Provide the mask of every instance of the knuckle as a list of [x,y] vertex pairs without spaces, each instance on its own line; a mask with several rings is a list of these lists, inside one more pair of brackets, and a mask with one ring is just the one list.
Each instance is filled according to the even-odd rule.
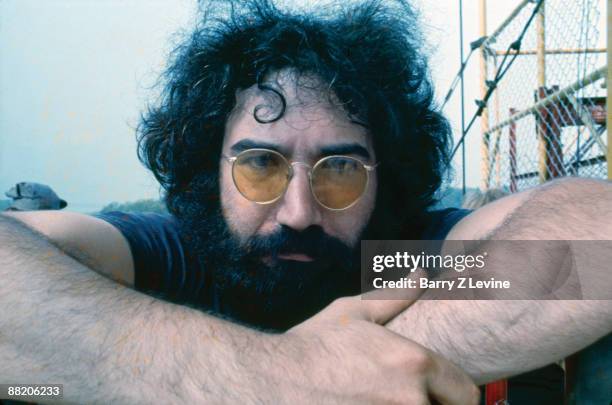
[[355,300],[350,297],[342,297],[335,299],[330,305],[330,307],[333,311],[338,312],[348,312],[353,305],[355,305],[354,301]]
[[329,305],[334,308],[339,308],[346,307],[349,303],[349,298],[347,297],[339,297],[341,298],[337,298]]
[[425,351],[417,348],[413,348],[408,356],[407,361],[409,369],[412,371],[420,373],[424,373],[432,368],[434,361],[430,354]]
[[479,388],[474,384],[471,384],[471,394],[469,404],[476,405],[480,403],[481,396],[481,392]]

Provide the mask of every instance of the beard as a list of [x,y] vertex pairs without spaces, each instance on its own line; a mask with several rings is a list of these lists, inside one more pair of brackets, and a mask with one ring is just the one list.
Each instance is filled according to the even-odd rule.
[[[218,196],[218,173],[197,175],[192,182],[190,189],[174,197],[170,206],[178,221],[181,235],[191,258],[199,263],[199,268],[205,272],[205,279],[211,287],[205,291],[213,295],[212,311],[218,315],[250,326],[269,330],[284,331],[314,315],[338,297],[358,294],[360,290],[360,278],[359,249],[350,247],[340,240],[325,233],[320,226],[312,226],[300,232],[283,225],[270,235],[255,235],[242,242],[231,232],[220,207]],[[278,256],[293,253],[304,253],[314,260],[307,262],[284,260]]]

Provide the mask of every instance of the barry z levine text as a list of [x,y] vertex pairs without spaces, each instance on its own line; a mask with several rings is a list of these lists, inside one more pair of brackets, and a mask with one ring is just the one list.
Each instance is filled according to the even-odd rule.
[[493,277],[488,280],[474,279],[470,277],[459,277],[453,280],[430,280],[427,278],[411,279],[405,277],[398,280],[389,281],[382,278],[376,278],[372,281],[375,289],[398,288],[416,288],[439,289],[444,289],[450,291],[454,289],[508,289],[512,286],[509,280],[495,280]]

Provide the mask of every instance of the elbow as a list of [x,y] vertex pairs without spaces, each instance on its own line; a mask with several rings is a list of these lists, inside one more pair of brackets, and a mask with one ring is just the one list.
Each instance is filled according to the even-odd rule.
[[575,201],[587,200],[593,202],[598,200],[607,199],[612,196],[612,182],[602,179],[571,177],[566,177],[553,180],[539,187],[534,195],[544,195],[550,198],[554,197],[558,198],[562,201],[570,200]]
[[607,180],[587,178],[567,177],[550,181],[534,189],[528,197],[527,202],[532,202],[543,208],[556,211],[560,214],[570,218],[574,216],[583,220],[588,220],[595,217],[599,218],[603,215],[612,216],[612,205],[609,203],[612,198],[612,182]]
[[540,221],[546,222],[546,217],[556,218],[557,224],[564,224],[558,229],[558,233],[550,233],[556,237],[571,240],[583,239],[608,240],[612,239],[612,195],[612,182],[605,180],[586,178],[569,177],[552,181],[538,188],[531,196],[532,206],[540,208]]

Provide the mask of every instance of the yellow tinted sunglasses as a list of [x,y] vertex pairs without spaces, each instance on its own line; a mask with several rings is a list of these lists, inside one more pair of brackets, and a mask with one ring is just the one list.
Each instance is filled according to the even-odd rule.
[[232,164],[232,177],[235,185],[240,194],[250,201],[260,204],[269,204],[275,202],[283,196],[294,173],[293,165],[300,164],[309,168],[309,177],[311,190],[316,201],[324,207],[331,210],[343,210],[351,207],[359,200],[364,193],[369,182],[369,173],[375,169],[377,165],[368,165],[353,157],[338,155],[327,156],[319,160],[312,166],[302,162],[289,162],[283,155],[276,151],[267,149],[254,148],[243,151],[234,157],[223,156]]

